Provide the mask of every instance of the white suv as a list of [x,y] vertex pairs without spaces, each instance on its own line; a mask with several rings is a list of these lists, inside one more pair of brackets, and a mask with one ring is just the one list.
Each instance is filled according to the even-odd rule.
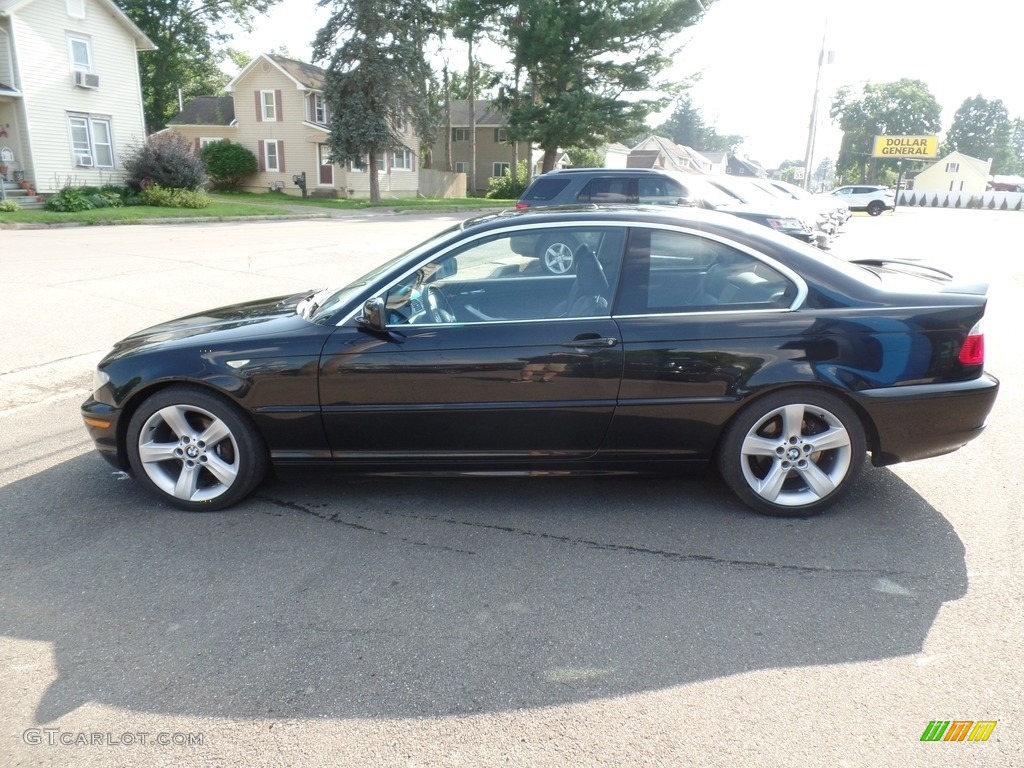
[[895,207],[895,192],[883,186],[869,185],[848,185],[833,190],[826,195],[834,197],[847,203],[851,210],[866,210],[871,216],[876,216],[887,210]]

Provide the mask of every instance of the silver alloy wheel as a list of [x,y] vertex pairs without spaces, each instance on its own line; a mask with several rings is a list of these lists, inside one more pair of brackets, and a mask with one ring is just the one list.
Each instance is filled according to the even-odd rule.
[[193,405],[167,405],[152,414],[143,425],[138,438],[138,456],[146,475],[160,490],[182,501],[204,502],[216,499],[228,491],[237,479],[240,467],[240,451],[234,436],[226,423],[211,412]]
[[569,273],[573,269],[574,256],[573,249],[569,244],[559,241],[552,241],[545,249],[542,257],[545,268],[548,272],[558,275]]
[[782,506],[803,506],[822,500],[840,487],[850,471],[853,460],[852,440],[843,422],[828,410],[819,406],[801,403],[792,403],[771,410],[758,419],[747,432],[741,443],[741,469],[745,481],[756,494],[769,503]]

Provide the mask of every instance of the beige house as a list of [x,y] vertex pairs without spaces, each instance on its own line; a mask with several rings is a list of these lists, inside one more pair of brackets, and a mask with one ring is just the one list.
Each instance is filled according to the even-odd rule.
[[627,158],[627,168],[653,168],[691,174],[706,174],[712,172],[713,164],[705,157],[691,148],[675,143],[665,137],[650,135],[633,147]]
[[913,178],[913,190],[918,191],[951,192],[985,192],[987,188],[992,160],[985,161],[965,155],[959,152],[953,152],[920,172]]
[[[489,178],[501,177],[506,169],[510,169],[514,157],[513,145],[507,141],[504,117],[489,100],[476,100],[474,104],[476,119],[476,166],[475,193],[480,196],[487,192]],[[465,174],[469,179],[470,149],[470,121],[469,100],[453,100],[451,104],[451,125],[452,171]],[[433,165],[443,168],[445,151],[443,135],[432,149]],[[523,162],[530,159],[529,142],[518,142],[518,161]]]
[[[368,197],[370,180],[365,163],[332,164],[327,143],[329,115],[324,97],[324,69],[274,54],[260,54],[227,85],[228,96],[201,97],[192,101],[169,123],[168,128],[191,139],[198,149],[212,141],[227,139],[249,148],[257,157],[260,171],[248,181],[245,189],[252,191],[277,190],[296,195],[302,194],[292,177],[304,175],[308,194],[329,197]],[[378,159],[378,176],[382,198],[415,197],[419,191],[419,140],[406,120],[396,116],[395,127],[403,137],[404,147]]]
[[24,178],[41,193],[55,193],[67,184],[94,185],[122,182],[121,155],[144,142],[146,137],[137,54],[157,47],[111,0],[0,0],[0,165],[9,184]]

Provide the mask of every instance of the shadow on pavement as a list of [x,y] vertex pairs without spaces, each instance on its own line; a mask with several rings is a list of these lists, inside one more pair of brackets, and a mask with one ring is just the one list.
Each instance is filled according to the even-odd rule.
[[226,513],[186,514],[154,502],[131,480],[117,480],[94,455],[86,455],[0,489],[0,533],[8,551],[0,565],[0,634],[52,644],[58,676],[40,698],[35,722],[47,723],[91,700],[138,711],[226,717],[422,717],[549,706],[647,691],[767,668],[846,663],[918,653],[940,607],[966,591],[964,548],[947,521],[889,470],[869,469],[847,501],[823,517],[781,521],[748,514],[716,479],[627,478],[475,479],[341,479],[312,476],[267,482],[250,502]]

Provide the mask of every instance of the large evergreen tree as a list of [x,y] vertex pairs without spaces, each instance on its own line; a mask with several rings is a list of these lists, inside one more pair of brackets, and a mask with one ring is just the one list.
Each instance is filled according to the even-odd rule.
[[693,103],[689,95],[685,94],[677,100],[674,110],[667,120],[655,129],[656,133],[669,138],[676,143],[698,150],[717,151],[734,153],[744,140],[744,136],[719,134],[715,127],[707,124],[701,112]]
[[436,134],[436,116],[432,117],[429,108],[432,74],[425,58],[428,42],[436,31],[437,18],[432,4],[424,0],[320,0],[320,5],[333,7],[332,16],[315,37],[313,53],[317,61],[328,60],[325,78],[325,100],[328,106],[330,131],[328,142],[335,162],[367,162],[371,200],[380,201],[377,159],[404,145],[398,128],[398,121],[411,117],[422,140],[428,144]]
[[698,18],[701,6],[696,0],[520,0],[503,3],[480,2],[496,14],[502,41],[512,53],[511,72],[525,72],[527,76],[522,88],[517,82],[506,82],[500,102],[508,115],[509,139],[535,142],[544,150],[543,171],[552,169],[559,147],[593,147],[635,132],[649,113],[665,105],[666,100],[644,96],[657,90],[670,94],[674,87],[657,79],[669,61],[663,42]]
[[871,160],[874,137],[878,135],[933,135],[939,132],[941,125],[941,108],[926,84],[919,80],[905,78],[894,82],[865,85],[861,94],[849,88],[841,88],[833,101],[831,115],[844,132],[837,164],[837,171],[844,181],[873,181],[880,170],[890,168],[895,176],[896,160]]
[[119,5],[128,17],[158,46],[158,50],[139,54],[139,67],[146,125],[148,132],[154,132],[165,127],[168,120],[178,112],[178,92],[180,88],[185,101],[200,95],[208,95],[220,92],[229,78],[218,68],[223,58],[231,54],[227,51],[219,51],[218,47],[232,38],[223,28],[232,21],[248,31],[255,15],[263,14],[280,0],[119,0]]
[[1004,104],[1000,99],[990,100],[978,95],[963,102],[954,115],[951,127],[946,136],[946,151],[958,151],[969,156],[985,160],[992,158],[992,173],[1013,173],[1012,168],[1016,166],[1011,140],[1013,129],[1013,123]]

